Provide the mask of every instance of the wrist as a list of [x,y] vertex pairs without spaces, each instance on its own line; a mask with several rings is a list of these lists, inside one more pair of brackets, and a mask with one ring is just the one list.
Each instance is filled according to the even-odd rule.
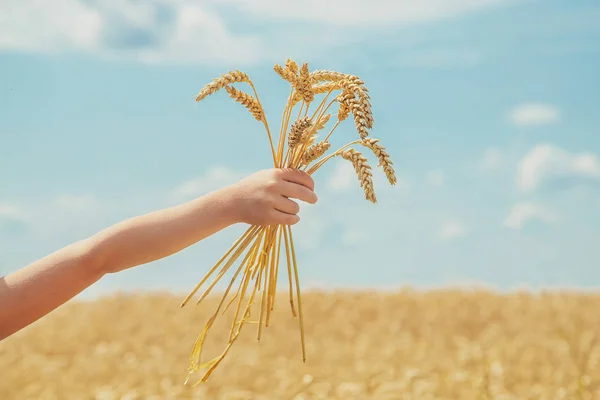
[[214,209],[220,216],[220,218],[223,224],[228,226],[243,222],[242,213],[241,200],[233,186],[228,186],[208,195],[209,198],[207,200],[211,202]]

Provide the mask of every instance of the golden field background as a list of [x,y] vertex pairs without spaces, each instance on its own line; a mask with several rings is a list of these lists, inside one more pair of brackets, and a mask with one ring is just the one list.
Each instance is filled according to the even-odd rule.
[[[0,343],[0,400],[137,399],[600,399],[600,345],[595,342],[600,331],[600,295],[550,292],[539,294],[517,293],[502,295],[482,290],[441,290],[422,292],[406,289],[393,293],[361,292],[306,292],[303,296],[308,362],[301,361],[298,321],[292,318],[286,293],[279,294],[271,325],[263,331],[261,343],[256,342],[256,325],[247,325],[238,341],[207,383],[196,387],[183,386],[191,346],[216,304],[215,297],[198,306],[191,304],[182,309],[179,305],[184,296],[164,294],[123,294],[88,302],[70,302],[37,323]],[[206,360],[220,353],[226,342],[231,314],[227,312],[215,326],[207,341]]]

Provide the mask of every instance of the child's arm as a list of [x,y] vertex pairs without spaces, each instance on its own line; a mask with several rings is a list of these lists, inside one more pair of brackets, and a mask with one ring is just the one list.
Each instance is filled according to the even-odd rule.
[[290,197],[314,204],[318,200],[314,192],[314,183],[308,175],[300,171],[273,169],[259,172],[233,185],[181,205],[140,216],[119,223],[87,239],[68,246],[0,279],[0,340],[30,324],[53,310],[73,297],[108,273],[112,273],[169,256],[205,238],[230,225],[240,222],[259,225],[294,224],[299,220],[297,214],[300,208]]

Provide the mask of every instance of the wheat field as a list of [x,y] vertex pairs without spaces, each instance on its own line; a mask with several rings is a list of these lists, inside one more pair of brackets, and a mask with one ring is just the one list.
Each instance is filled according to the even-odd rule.
[[[307,362],[303,363],[300,355],[298,321],[291,317],[285,292],[277,295],[272,324],[263,331],[260,344],[256,340],[256,330],[249,324],[241,335],[235,351],[231,353],[206,384],[184,386],[190,347],[218,300],[218,296],[210,298],[199,307],[180,308],[181,297],[168,294],[120,294],[88,302],[72,301],[35,324],[0,343],[0,400],[135,399],[425,399],[600,399],[600,347],[596,342],[600,321],[600,295],[556,292],[498,294],[481,289],[420,291],[404,289],[393,293],[307,291],[304,296]],[[225,322],[217,322],[205,345],[209,356],[221,350],[230,328]]]

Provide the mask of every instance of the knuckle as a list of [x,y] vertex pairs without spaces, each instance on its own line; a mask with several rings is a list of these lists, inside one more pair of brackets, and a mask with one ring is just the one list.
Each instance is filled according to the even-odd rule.
[[276,198],[272,196],[268,196],[270,197],[266,197],[264,200],[263,206],[266,208],[271,209],[275,208],[275,207],[277,204]]
[[288,170],[283,168],[273,169],[273,176],[274,176],[278,179],[280,179],[286,175],[287,171]]
[[306,172],[302,170],[297,169],[293,171],[300,176],[302,176],[307,179],[311,179],[307,172]]
[[279,186],[279,181],[275,179],[270,179],[272,180],[268,180],[265,185],[265,189],[269,192],[273,192],[277,190]]

